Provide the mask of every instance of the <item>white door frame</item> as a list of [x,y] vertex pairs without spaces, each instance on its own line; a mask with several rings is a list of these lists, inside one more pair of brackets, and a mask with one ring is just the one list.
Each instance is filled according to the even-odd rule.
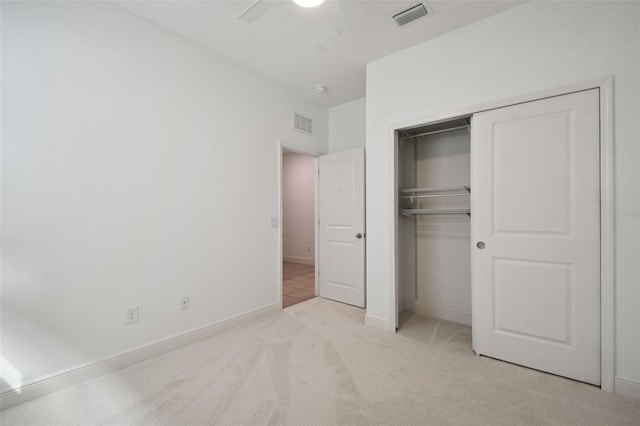
[[394,243],[394,255],[390,257],[391,285],[389,290],[390,310],[390,321],[394,323],[399,314],[397,295],[398,275],[397,264],[398,242],[398,203],[397,174],[398,161],[397,146],[397,130],[446,121],[458,117],[471,115],[479,112],[595,88],[600,89],[600,196],[601,218],[600,222],[601,276],[601,390],[610,393],[614,392],[614,376],[615,348],[614,344],[615,328],[615,316],[614,293],[615,288],[614,237],[614,175],[613,162],[614,158],[613,143],[613,75],[582,82],[576,84],[469,107],[450,114],[420,118],[392,125],[389,129],[389,165],[391,172],[390,178],[393,183],[391,188],[390,217],[395,218],[391,231],[391,239]]
[[314,197],[314,257],[315,271],[314,275],[315,291],[315,295],[318,296],[318,273],[319,263],[318,220],[319,209],[318,172],[318,157],[322,154],[318,151],[300,147],[278,139],[277,144],[277,165],[278,189],[277,193],[278,219],[279,223],[278,230],[278,241],[277,272],[278,294],[281,310],[283,301],[282,288],[283,272],[282,268],[283,258],[283,186],[282,182],[283,176],[283,158],[284,150],[292,151],[301,154],[307,155],[315,158]]

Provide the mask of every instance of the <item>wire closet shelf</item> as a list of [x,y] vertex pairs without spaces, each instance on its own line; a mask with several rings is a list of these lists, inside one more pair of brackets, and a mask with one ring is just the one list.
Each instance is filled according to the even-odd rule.
[[408,200],[412,208],[405,208],[401,209],[401,214],[409,217],[417,215],[452,214],[465,214],[470,216],[470,208],[460,208],[456,207],[448,208],[416,208],[417,201],[423,199],[441,197],[458,197],[469,196],[471,191],[469,185],[462,186],[450,186],[427,188],[416,188],[402,189],[400,198],[404,200]]

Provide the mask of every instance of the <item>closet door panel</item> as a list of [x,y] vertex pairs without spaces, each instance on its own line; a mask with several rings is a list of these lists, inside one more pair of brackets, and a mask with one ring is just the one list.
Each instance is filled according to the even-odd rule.
[[[544,113],[514,121],[495,123],[493,128],[494,182],[495,187],[494,200],[495,205],[494,226],[495,232],[506,233],[568,233],[569,221],[568,211],[571,206],[571,166],[568,162],[572,155],[572,138],[567,137],[571,131],[571,111],[560,111],[555,113]],[[523,170],[531,171],[523,174]],[[522,129],[529,129],[526,133]]]
[[600,233],[599,172],[599,91],[594,89],[474,114],[472,126],[472,261],[473,346],[477,353],[594,384],[600,384]]

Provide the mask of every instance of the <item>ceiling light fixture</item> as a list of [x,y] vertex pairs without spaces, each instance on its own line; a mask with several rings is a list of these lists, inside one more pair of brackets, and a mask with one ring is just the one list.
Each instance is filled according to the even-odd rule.
[[296,4],[302,7],[309,8],[317,7],[318,6],[322,4],[326,0],[293,0]]
[[319,84],[315,86],[315,89],[316,93],[321,94],[325,93],[329,90],[328,89],[324,84]]

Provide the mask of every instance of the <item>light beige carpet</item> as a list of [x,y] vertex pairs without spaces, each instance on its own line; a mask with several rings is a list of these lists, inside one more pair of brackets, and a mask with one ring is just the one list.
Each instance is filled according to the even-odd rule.
[[604,393],[595,387],[502,362],[472,355],[470,327],[414,316],[407,321],[398,335],[363,326],[363,310],[326,300],[315,298],[245,326],[237,328],[94,380],[3,411],[1,425],[208,425],[326,425],[341,424],[364,425],[530,425],[551,424],[574,425],[640,425],[640,402]]

